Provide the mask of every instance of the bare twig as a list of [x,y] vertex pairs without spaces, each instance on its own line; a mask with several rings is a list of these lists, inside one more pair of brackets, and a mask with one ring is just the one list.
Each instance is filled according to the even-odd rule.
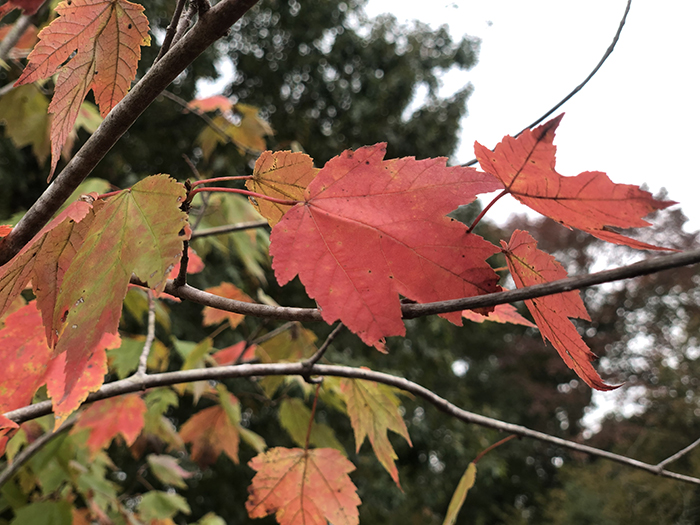
[[231,140],[224,129],[217,125],[206,113],[190,107],[188,102],[174,94],[168,91],[164,91],[160,94],[175,102],[192,113],[201,118],[204,122],[221,136],[226,142],[230,142]]
[[260,228],[268,226],[267,220],[263,220],[259,221],[253,221],[227,225],[194,231],[191,237],[191,240],[208,236],[224,234],[251,229]]
[[277,336],[286,331],[290,330],[295,324],[294,322],[289,322],[251,341],[249,346],[255,345],[259,345]]
[[[302,362],[294,363],[247,364],[152,374],[137,380],[130,378],[103,385],[98,391],[89,395],[86,402],[92,402],[133,392],[148,388],[205,380],[218,380],[258,376],[291,375],[335,376],[372,381],[392,386],[413,394],[424,399],[446,414],[464,422],[552,444],[567,449],[606,459],[654,474],[694,484],[700,485],[700,478],[685,475],[663,469],[659,469],[654,465],[586,445],[563,439],[519,425],[512,424],[461,409],[423,386],[403,378],[363,368],[355,368],[343,366],[314,364],[309,371]],[[19,423],[48,414],[52,409],[52,401],[46,401],[5,413],[5,417]]]
[[38,438],[23,450],[15,457],[13,462],[8,464],[4,470],[0,474],[0,487],[10,480],[15,473],[36,453],[51,441],[73,427],[77,420],[78,415],[74,415],[67,419],[56,431],[49,431]]
[[146,375],[147,371],[147,363],[151,348],[155,339],[155,334],[156,316],[155,312],[156,308],[156,301],[153,292],[149,289],[148,294],[149,308],[148,312],[147,329],[147,334],[143,349],[139,359],[139,363],[135,375],[140,377]]
[[302,363],[309,369],[321,359],[329,347],[333,340],[337,337],[344,326],[341,322],[334,329],[328,336],[324,342],[312,356]]
[[659,471],[663,470],[664,466],[665,466],[679,459],[697,447],[700,443],[700,439],[698,439],[688,446],[669,457],[662,461],[657,464],[656,467]]
[[0,243],[0,266],[14,257],[49,220],[122,135],[126,132],[140,115],[171,82],[195,59],[214,42],[226,33],[232,25],[255,4],[258,0],[221,0],[204,15],[200,16],[198,23],[157,62],[110,113],[47,189],[32,206],[15,227]]
[[[591,286],[637,277],[683,266],[700,263],[700,249],[680,253],[655,257],[623,267],[560,280],[510,291],[501,292],[478,296],[423,304],[402,304],[403,318],[408,319],[475,308],[494,306],[585,288]],[[202,305],[245,315],[294,321],[322,321],[321,313],[318,309],[274,306],[238,301],[214,295],[190,286],[177,287],[169,280],[164,290],[170,294]],[[132,279],[133,284],[144,285],[139,281]]]
[[161,59],[164,54],[167,53],[171,46],[182,14],[182,11],[187,0],[178,0],[172,19],[166,30],[166,34],[162,45],[158,55],[156,58],[156,62]]
[[[625,10],[617,31],[612,41],[600,61],[583,82],[574,88],[569,94],[543,115],[535,121],[523,129],[514,136],[517,137],[525,131],[534,127],[543,121],[552,114],[581,90],[593,77],[612,53],[619,39],[631,6],[631,0],[628,0]],[[471,159],[473,160],[461,165],[465,167],[471,166],[477,163],[478,159]]]

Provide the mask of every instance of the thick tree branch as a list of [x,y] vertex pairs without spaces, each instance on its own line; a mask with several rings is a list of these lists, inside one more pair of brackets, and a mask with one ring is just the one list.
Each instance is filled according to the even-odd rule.
[[[495,306],[584,288],[595,285],[637,277],[675,268],[700,263],[700,249],[680,253],[655,257],[623,267],[581,276],[577,276],[548,283],[515,290],[453,300],[422,304],[402,304],[403,318],[408,319],[468,309]],[[279,307],[238,301],[217,296],[187,285],[179,287],[169,280],[164,291],[179,298],[215,308],[245,315],[294,321],[322,321],[320,310],[311,308]],[[142,285],[142,283],[132,279],[132,283]]]
[[159,60],[108,115],[99,127],[47,189],[28,211],[9,235],[5,237],[0,245],[0,265],[6,264],[44,226],[78,186],[141,114],[172,81],[207,48],[226,33],[233,24],[259,0],[222,0],[199,18],[198,23]]
[[[413,394],[426,400],[445,413],[464,422],[552,444],[567,449],[606,459],[658,475],[694,484],[700,485],[700,479],[669,471],[631,458],[560,438],[522,426],[512,424],[464,410],[444,399],[425,387],[403,378],[363,368],[316,364],[311,367],[306,367],[304,362],[294,363],[246,364],[212,368],[189,370],[148,375],[144,377],[126,379],[106,384],[96,392],[88,396],[87,403],[139,391],[144,389],[203,380],[218,380],[259,376],[285,375],[314,376],[334,376],[372,381],[392,386]],[[51,413],[52,405],[51,400],[5,413],[5,417],[19,423]]]

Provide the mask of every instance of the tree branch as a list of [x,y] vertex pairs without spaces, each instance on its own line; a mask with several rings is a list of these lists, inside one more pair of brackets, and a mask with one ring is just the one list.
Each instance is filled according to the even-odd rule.
[[[217,380],[258,376],[287,375],[305,376],[310,375],[343,377],[377,382],[398,388],[424,399],[443,412],[464,422],[552,444],[567,449],[606,459],[654,474],[694,484],[700,485],[700,479],[666,470],[631,458],[560,438],[522,426],[512,424],[464,410],[424,387],[407,379],[367,369],[333,365],[322,365],[316,364],[309,368],[303,362],[293,363],[247,364],[153,374],[138,378],[129,378],[103,385],[97,392],[89,395],[86,402],[92,402],[150,388],[204,380]],[[52,401],[45,401],[5,413],[5,417],[19,423],[51,413]]]
[[73,427],[77,420],[77,415],[73,415],[61,425],[61,427],[55,431],[49,431],[42,435],[29,445],[17,455],[12,463],[7,465],[5,469],[0,474],[0,487],[2,487],[30,458],[51,441],[66,431]]
[[207,48],[226,33],[232,25],[246,13],[259,0],[222,0],[205,14],[200,15],[198,23],[154,65],[115,108],[110,112],[102,123],[15,227],[0,243],[0,265],[3,265],[18,253],[20,249],[30,241],[50,219],[78,186],[141,114],[174,79]]
[[656,467],[659,471],[663,470],[664,466],[673,462],[679,459],[691,451],[699,445],[700,445],[700,438],[693,442],[693,443],[657,464]]
[[267,220],[262,220],[260,221],[253,221],[241,223],[227,225],[194,231],[191,236],[191,240],[208,236],[223,234],[269,226]]
[[[514,290],[458,299],[422,304],[402,304],[403,319],[408,319],[468,309],[495,306],[584,288],[595,285],[637,277],[683,266],[700,263],[700,249],[680,253],[655,257],[623,267],[581,276],[576,276],[544,284]],[[187,285],[180,287],[175,286],[172,281],[168,281],[164,291],[181,299],[191,301],[202,305],[245,315],[294,321],[322,321],[320,310],[312,308],[281,307],[238,301],[218,296]],[[143,286],[140,281],[132,279],[132,283]]]

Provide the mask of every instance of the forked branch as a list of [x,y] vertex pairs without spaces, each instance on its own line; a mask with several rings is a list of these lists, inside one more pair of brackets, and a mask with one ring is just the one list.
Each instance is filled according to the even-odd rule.
[[[355,368],[343,366],[314,364],[309,369],[304,362],[294,363],[248,364],[180,371],[149,375],[136,379],[130,378],[106,384],[96,392],[88,396],[87,402],[92,402],[150,388],[204,380],[213,380],[280,375],[319,376],[329,376],[342,377],[372,381],[395,387],[424,399],[446,414],[464,422],[552,444],[567,449],[606,459],[654,474],[694,484],[700,485],[700,479],[670,471],[648,463],[593,447],[560,438],[522,426],[512,424],[465,410],[442,398],[427,388],[404,378],[370,370],[365,368]],[[5,417],[19,423],[49,414],[52,409],[52,401],[46,401],[6,413]]]

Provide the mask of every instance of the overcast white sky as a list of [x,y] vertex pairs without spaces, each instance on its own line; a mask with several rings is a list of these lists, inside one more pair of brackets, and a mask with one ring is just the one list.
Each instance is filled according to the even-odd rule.
[[[700,208],[695,202],[700,191],[700,168],[697,161],[700,115],[700,39],[698,31],[700,0],[633,0],[631,10],[616,49],[591,82],[559,111],[567,112],[555,138],[558,171],[566,176],[594,170],[606,172],[615,183],[646,184],[653,194],[665,186],[671,199],[679,202],[691,222],[690,229],[700,229]],[[367,13],[371,16],[390,11],[401,21],[418,19],[435,27],[447,23],[455,39],[466,33],[483,39],[478,65],[471,72],[447,75],[444,90],[451,93],[469,81],[476,88],[468,103],[469,115],[463,122],[462,142],[455,160],[462,163],[472,159],[474,140],[492,148],[505,134],[514,134],[546,112],[589,74],[609,46],[624,11],[627,0],[431,0],[369,0]],[[498,203],[488,215],[497,220],[524,209],[511,198]]]

